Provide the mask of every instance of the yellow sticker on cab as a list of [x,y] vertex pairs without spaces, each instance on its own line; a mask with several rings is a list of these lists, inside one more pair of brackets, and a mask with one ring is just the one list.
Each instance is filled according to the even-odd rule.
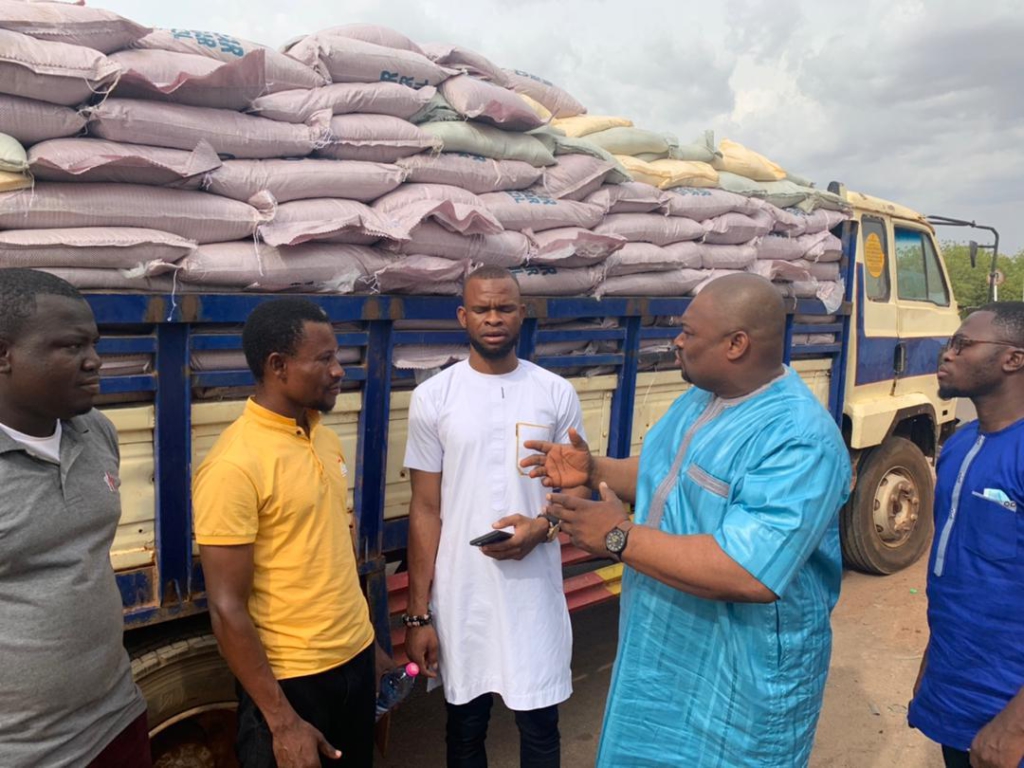
[[876,233],[870,233],[866,239],[864,245],[864,262],[869,274],[876,279],[881,277],[885,268],[885,255],[880,238]]

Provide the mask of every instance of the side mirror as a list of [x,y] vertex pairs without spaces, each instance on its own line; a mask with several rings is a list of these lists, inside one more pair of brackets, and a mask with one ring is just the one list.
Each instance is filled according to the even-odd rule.
[[972,269],[977,267],[977,258],[978,254],[979,246],[977,242],[973,240],[969,242],[969,256],[970,262]]

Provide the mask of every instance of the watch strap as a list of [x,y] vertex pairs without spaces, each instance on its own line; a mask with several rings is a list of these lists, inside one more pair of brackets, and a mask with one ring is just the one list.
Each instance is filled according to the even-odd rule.
[[541,515],[548,523],[548,530],[546,536],[546,542],[554,541],[557,537],[561,529],[561,521],[555,517],[545,513]]

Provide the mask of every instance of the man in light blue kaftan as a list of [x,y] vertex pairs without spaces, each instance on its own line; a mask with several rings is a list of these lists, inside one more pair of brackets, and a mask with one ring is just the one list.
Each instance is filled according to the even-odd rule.
[[[600,489],[603,501],[573,501],[553,493],[551,511],[577,544],[596,554],[617,555],[624,563],[619,644],[598,755],[598,768],[677,766],[712,768],[806,766],[813,741],[831,652],[830,612],[838,599],[841,569],[837,514],[849,491],[851,472],[847,451],[834,421],[793,370],[781,364],[785,313],[771,286],[750,275],[714,281],[690,306],[676,345],[685,378],[694,384],[647,434],[639,461],[585,458],[589,486]],[[571,487],[564,465],[559,475],[558,446],[534,446],[546,454],[543,471],[550,486]],[[635,524],[629,525],[616,494],[635,501]],[[561,454],[571,459],[587,446],[578,440]]]
[[[635,521],[675,535],[712,534],[722,550],[780,598],[769,604],[708,600],[682,592],[627,567],[624,574],[619,650],[602,737],[599,766],[665,765],[664,756],[692,756],[678,765],[739,766],[805,765],[808,761],[832,648],[829,615],[839,595],[841,563],[836,512],[849,484],[848,458],[839,431],[795,372],[788,371],[762,391],[729,402],[695,388],[679,399],[648,435],[640,460]],[[659,491],[666,478],[675,478],[662,504]],[[646,755],[636,749],[648,744]]]

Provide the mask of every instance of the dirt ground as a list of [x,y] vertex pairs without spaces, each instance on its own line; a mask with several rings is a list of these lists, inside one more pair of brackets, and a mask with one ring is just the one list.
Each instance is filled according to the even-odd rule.
[[[834,648],[824,705],[811,762],[812,768],[931,768],[942,765],[938,748],[906,725],[906,706],[927,639],[925,584],[926,564],[924,560],[902,573],[882,578],[847,572],[844,578],[841,597],[833,616]],[[574,614],[574,696],[560,709],[564,768],[588,768],[594,764],[604,705],[616,645],[618,605],[614,602]],[[439,690],[427,695],[422,688],[395,714],[388,757],[376,763],[384,768],[427,768],[444,765],[444,702]],[[494,768],[518,767],[518,737],[511,713],[499,705],[495,707],[488,740],[489,763]]]
[[833,615],[834,643],[831,667],[811,765],[816,768],[930,768],[943,765],[939,749],[918,732],[906,727],[907,704],[927,640],[925,583],[927,566],[926,557],[905,572],[882,578],[847,572],[844,578],[840,601]]

